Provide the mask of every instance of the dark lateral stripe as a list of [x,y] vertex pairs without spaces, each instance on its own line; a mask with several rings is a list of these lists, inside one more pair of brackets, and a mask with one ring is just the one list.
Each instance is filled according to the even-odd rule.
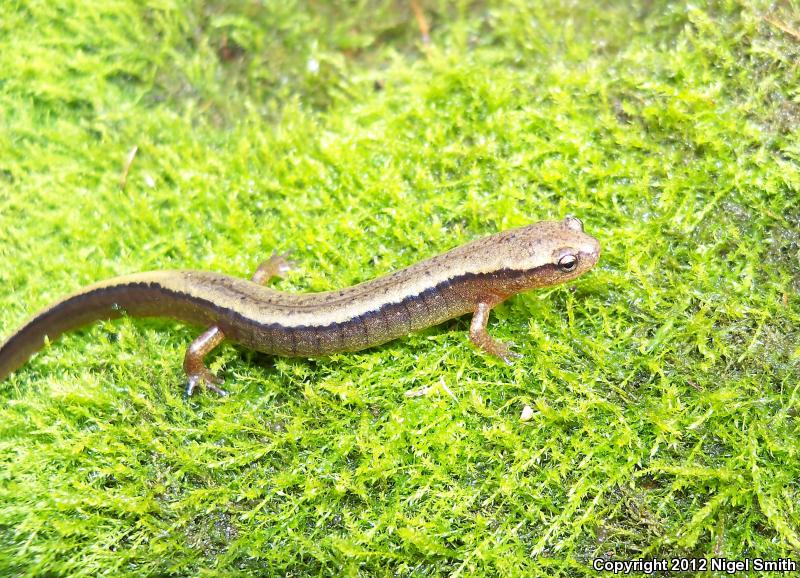
[[[221,306],[209,299],[170,289],[155,281],[130,282],[97,288],[66,299],[41,312],[22,327],[2,345],[3,349],[14,347],[14,342],[34,334],[51,334],[51,325],[56,319],[61,326],[59,333],[97,319],[118,317],[128,313],[134,316],[144,315],[173,318],[192,323],[201,323],[219,320],[231,325],[247,326],[266,331],[321,329],[337,326],[339,347],[343,346],[346,339],[344,327],[359,322],[366,323],[375,316],[384,315],[386,307],[396,305],[404,309],[407,317],[406,323],[411,324],[408,304],[415,300],[421,300],[430,316],[432,312],[430,298],[437,294],[446,303],[442,288],[472,280],[511,279],[536,272],[505,269],[496,272],[479,274],[467,273],[443,281],[419,293],[407,296],[399,302],[388,303],[348,320],[324,325],[286,326],[276,322],[262,323],[235,310]],[[170,301],[174,304],[191,305],[179,311],[168,306]],[[148,302],[155,301],[160,297],[163,302],[148,306]],[[292,345],[296,348],[296,336],[292,334]],[[553,266],[546,265],[538,269]]]
[[[224,307],[214,302],[215,292],[213,284],[207,289],[201,281],[194,285],[199,294],[205,291],[207,298],[168,288],[158,281],[129,281],[106,285],[71,296],[40,312],[0,345],[0,379],[18,367],[42,347],[45,335],[53,339],[66,332],[98,320],[115,318],[127,314],[136,317],[166,317],[197,325],[220,325],[230,338],[256,349],[280,352],[281,342],[294,353],[300,350],[307,351],[308,346],[299,347],[304,331],[331,336],[335,342],[323,347],[321,337],[315,344],[321,351],[345,350],[363,345],[351,342],[357,322],[363,324],[365,347],[371,345],[373,337],[380,339],[396,332],[388,325],[402,321],[405,330],[419,324],[414,321],[432,322],[438,316],[432,300],[435,295],[446,308],[461,299],[470,299],[460,291],[450,295],[458,287],[464,287],[476,280],[489,286],[495,281],[515,280],[522,276],[548,275],[546,269],[554,269],[555,265],[546,265],[529,271],[507,269],[485,274],[467,273],[445,280],[418,293],[406,296],[399,301],[387,303],[345,321],[316,325],[289,326],[276,322],[262,323],[236,310]],[[389,319],[384,331],[370,332],[371,323],[379,316]],[[420,308],[409,306],[420,301],[426,312],[424,319],[412,318],[411,308],[420,316]],[[332,306],[320,305],[318,311],[323,312]],[[247,299],[247,295],[239,295],[239,301]],[[267,306],[275,301],[265,300]]]
[[[141,282],[126,284],[126,287],[143,289],[157,292],[164,296],[190,303],[203,310],[213,313],[217,317],[232,323],[240,322],[260,329],[273,330],[328,328],[335,325],[345,326],[358,322],[365,322],[381,314],[386,306],[397,305],[403,308],[409,318],[408,305],[413,300],[421,299],[429,312],[431,308],[429,298],[436,294],[446,304],[448,300],[441,291],[453,285],[475,280],[488,281],[492,279],[512,279],[535,272],[519,270],[504,269],[490,273],[466,273],[443,281],[426,289],[422,292],[407,296],[398,302],[386,303],[375,309],[368,311],[344,321],[321,325],[308,325],[286,326],[276,322],[262,323],[235,310],[221,306],[208,299],[167,288],[155,282]],[[121,288],[122,286],[110,286],[97,289],[79,296],[91,299],[93,295]],[[162,316],[171,317],[170,312],[166,311]],[[536,270],[547,268],[548,264]]]

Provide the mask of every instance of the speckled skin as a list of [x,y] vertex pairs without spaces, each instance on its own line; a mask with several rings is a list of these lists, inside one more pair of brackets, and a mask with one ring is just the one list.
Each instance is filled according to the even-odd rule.
[[6,377],[42,347],[46,336],[51,340],[72,329],[97,320],[118,317],[122,315],[167,317],[198,325],[218,327],[228,339],[252,349],[275,355],[312,357],[367,348],[464,314],[481,312],[480,323],[473,323],[472,338],[477,345],[505,359],[504,350],[484,333],[488,310],[515,293],[572,280],[592,268],[600,256],[598,240],[584,233],[579,219],[568,217],[562,221],[541,222],[482,238],[394,273],[341,290],[306,294],[291,294],[270,289],[249,281],[210,272],[190,271],[156,271],[115,278],[88,287],[42,310],[0,346],[0,380]]

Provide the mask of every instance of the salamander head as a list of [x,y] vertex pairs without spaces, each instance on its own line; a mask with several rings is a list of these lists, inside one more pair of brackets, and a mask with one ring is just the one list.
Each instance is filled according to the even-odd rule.
[[583,232],[583,223],[576,217],[568,216],[560,222],[560,231],[553,235],[554,246],[551,255],[551,262],[555,264],[563,280],[573,279],[593,268],[599,259],[601,250],[598,240]]
[[560,221],[545,221],[536,223],[500,234],[509,237],[499,244],[507,249],[501,257],[503,268],[525,272],[516,291],[557,284],[574,279],[593,268],[599,259],[601,250],[597,239],[583,232],[583,223],[577,218],[569,216]]

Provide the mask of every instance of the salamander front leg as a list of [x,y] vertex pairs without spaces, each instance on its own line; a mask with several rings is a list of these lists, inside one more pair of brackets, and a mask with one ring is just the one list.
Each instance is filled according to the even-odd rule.
[[[223,382],[205,366],[204,358],[224,340],[225,336],[221,328],[217,326],[211,326],[190,344],[186,352],[184,360],[184,370],[188,378],[186,395],[191,396],[199,385],[220,395],[228,395],[225,391],[217,386]],[[251,279],[255,283],[264,284],[274,277],[281,277],[292,268],[292,264],[287,258],[287,254],[274,254],[259,266]]]
[[186,352],[183,366],[188,379],[186,391],[186,396],[191,396],[198,385],[224,396],[228,393],[217,386],[222,381],[216,376],[204,365],[204,357],[220,344],[224,339],[224,333],[216,326],[212,326],[204,332],[190,344]]
[[478,303],[472,318],[469,334],[471,340],[477,347],[494,356],[499,357],[508,365],[512,365],[512,358],[518,358],[523,357],[519,354],[511,351],[507,345],[492,338],[486,330],[490,311],[494,304],[487,301],[483,301]]

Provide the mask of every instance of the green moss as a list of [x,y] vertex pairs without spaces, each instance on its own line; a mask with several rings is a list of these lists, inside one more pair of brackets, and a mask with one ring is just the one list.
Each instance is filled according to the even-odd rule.
[[[800,30],[798,12],[742,3],[609,5],[512,2],[423,3],[432,25],[432,45],[421,46],[411,8],[402,2],[344,4],[223,2],[111,2],[102,7],[60,2],[11,2],[0,22],[0,334],[7,335],[35,309],[84,284],[120,273],[163,268],[205,268],[245,277],[273,250],[293,249],[301,268],[277,286],[296,291],[328,289],[371,278],[489,232],[576,213],[604,246],[600,266],[570,286],[519,296],[497,310],[489,329],[525,356],[511,368],[474,352],[466,338],[467,320],[458,320],[365,352],[313,361],[274,359],[225,345],[212,360],[233,396],[181,399],[181,353],[197,331],[168,322],[132,320],[104,323],[60,339],[0,387],[0,575],[587,575],[594,556],[791,556],[800,546],[798,423],[800,363],[800,71],[800,41],[785,30]],[[139,147],[124,190],[119,186],[124,160],[133,146]],[[444,382],[425,397],[407,398],[403,392]],[[535,408],[530,422],[518,419],[525,404]]]

